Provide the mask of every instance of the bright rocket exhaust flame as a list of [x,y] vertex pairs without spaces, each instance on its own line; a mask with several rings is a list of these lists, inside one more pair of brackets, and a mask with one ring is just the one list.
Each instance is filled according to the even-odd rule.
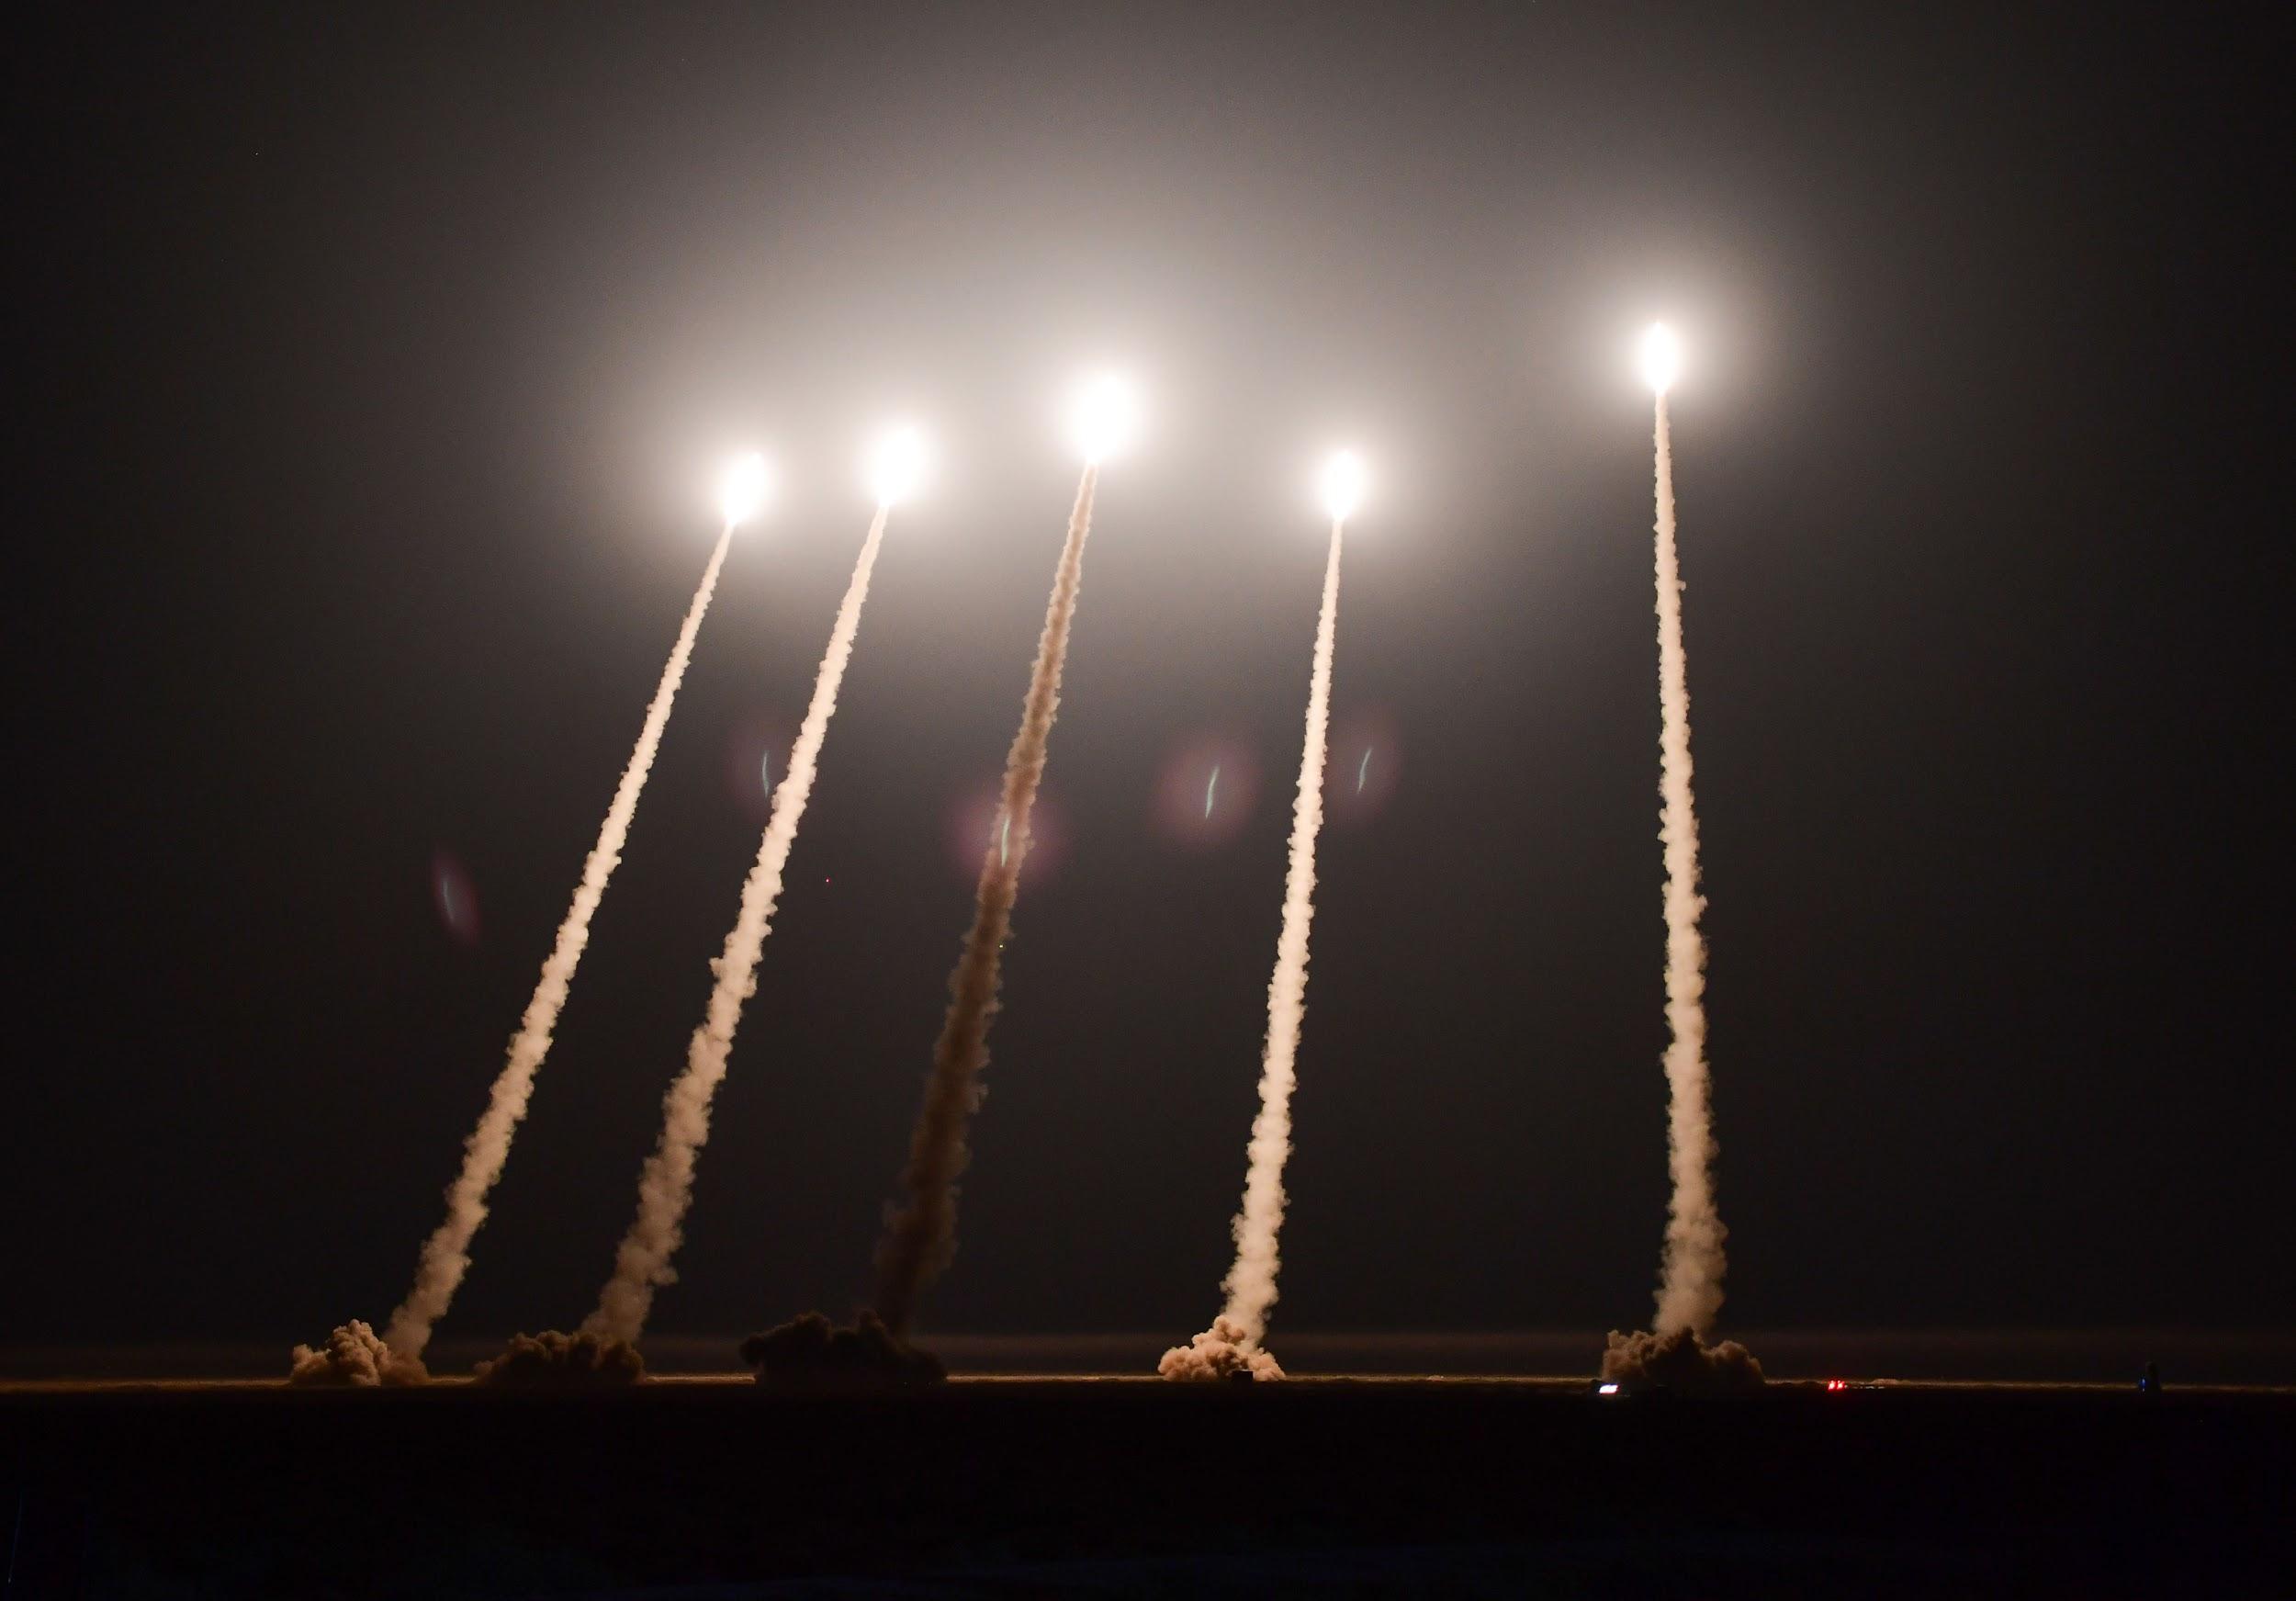
[[923,479],[930,452],[922,433],[911,426],[898,426],[884,434],[871,452],[869,477],[871,487],[880,505],[892,506],[911,499]]
[[1319,477],[1319,491],[1324,509],[1334,522],[1343,522],[1351,517],[1361,505],[1367,484],[1367,475],[1361,458],[1351,451],[1343,450],[1334,453],[1324,463]]
[[1137,434],[1142,415],[1137,391],[1120,374],[1104,373],[1086,380],[1075,392],[1069,406],[1068,425],[1069,437],[1087,466],[1097,467],[1129,446]]
[[1680,374],[1681,355],[1679,342],[1671,329],[1664,323],[1657,323],[1646,332],[1641,344],[1639,359],[1642,377],[1656,394],[1663,396],[1672,388]]
[[690,1039],[688,1060],[664,1098],[664,1120],[657,1148],[642,1168],[637,1212],[617,1251],[614,1270],[581,1332],[610,1341],[636,1342],[644,1330],[656,1288],[674,1280],[672,1263],[691,1201],[699,1150],[708,1136],[713,1097],[726,1075],[733,1039],[744,1005],[756,989],[756,972],[783,885],[785,866],[816,776],[817,763],[850,656],[890,510],[881,503],[870,525],[832,628],[805,715],[771,810],[755,862],[742,887],[737,919],[712,967],[715,982],[703,1022]]
[[726,526],[730,531],[753,520],[764,503],[770,486],[769,473],[763,457],[753,451],[738,458],[726,471],[720,491],[720,505]]
[[1164,1354],[1157,1371],[1168,1380],[1281,1379],[1282,1371],[1264,1347],[1268,1312],[1277,1298],[1278,1238],[1287,1203],[1282,1174],[1291,1148],[1289,1104],[1296,1083],[1296,1058],[1304,1016],[1315,875],[1315,848],[1322,819],[1322,799],[1345,516],[1360,502],[1363,486],[1359,464],[1344,453],[1326,467],[1326,503],[1333,524],[1315,641],[1278,947],[1268,992],[1268,1017],[1260,1084],[1261,1108],[1252,1126],[1244,1195],[1232,1226],[1237,1254],[1222,1286],[1227,1303],[1210,1329]]

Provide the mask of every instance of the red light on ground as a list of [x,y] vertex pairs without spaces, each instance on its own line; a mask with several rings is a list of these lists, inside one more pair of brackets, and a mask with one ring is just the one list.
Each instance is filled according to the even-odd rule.
[[1844,1392],[1847,1388],[1846,1381],[1837,1379],[1827,1381],[1826,1389],[1830,1392]]

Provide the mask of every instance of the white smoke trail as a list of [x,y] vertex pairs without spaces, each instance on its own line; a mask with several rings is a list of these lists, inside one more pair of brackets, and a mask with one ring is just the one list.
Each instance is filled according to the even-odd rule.
[[467,1140],[462,1169],[446,1192],[447,1215],[422,1248],[413,1286],[390,1320],[385,1337],[391,1353],[410,1362],[418,1361],[469,1267],[469,1245],[488,1214],[487,1197],[501,1174],[514,1132],[527,1111],[536,1073],[551,1047],[552,1034],[588,940],[591,919],[622,854],[633,817],[730,544],[734,526],[729,523],[709,558],[595,843],[585,862],[580,880],[480,1120]]
[[1264,1341],[1268,1311],[1277,1297],[1278,1238],[1287,1200],[1281,1178],[1290,1148],[1289,1105],[1295,1083],[1295,1059],[1304,1015],[1315,870],[1315,847],[1321,823],[1344,522],[1334,521],[1316,638],[1277,959],[1268,991],[1268,1023],[1260,1084],[1261,1109],[1254,1121],[1244,1198],[1232,1226],[1238,1252],[1222,1287],[1228,1300],[1221,1318],[1241,1335],[1236,1343],[1248,1350]]
[[1711,1328],[1723,1300],[1725,1231],[1716,1209],[1710,1167],[1717,1149],[1711,1131],[1709,1074],[1705,1054],[1705,1022],[1703,1001],[1705,947],[1699,923],[1705,902],[1701,893],[1688,714],[1689,709],[1666,397],[1660,391],[1655,411],[1656,603],[1660,657],[1662,830],[1667,877],[1664,896],[1668,934],[1667,994],[1671,1039],[1663,1062],[1670,1087],[1670,1165],[1673,1186],[1657,1301],[1656,1332],[1662,1336],[1687,1329],[1702,1336]]
[[889,512],[881,504],[869,528],[818,671],[811,702],[773,801],[758,855],[742,888],[737,918],[712,967],[716,978],[703,1024],[692,1035],[686,1065],[664,1098],[665,1119],[656,1151],[643,1166],[636,1216],[616,1253],[615,1269],[582,1331],[634,1343],[644,1329],[656,1287],[673,1281],[672,1258],[681,1240],[681,1223],[690,1207],[698,1151],[708,1136],[712,1098],[726,1072],[728,1054],[744,1004],[756,989],[756,969],[783,883],[783,870],[815,781],[817,761],[854,641]]

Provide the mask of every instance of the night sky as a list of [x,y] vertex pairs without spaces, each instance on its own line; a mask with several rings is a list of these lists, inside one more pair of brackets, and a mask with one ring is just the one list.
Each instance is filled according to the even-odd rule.
[[[1648,1319],[1666,1195],[1649,401],[1633,342],[1664,316],[1688,352],[1673,406],[1731,1327],[2290,1324],[2296,1225],[2280,1199],[2296,1110],[2289,1037],[2288,624],[2286,194],[2266,43],[2205,9],[2080,7],[2044,24],[1935,6],[1086,6],[536,7],[350,20],[321,8],[102,17],[19,55],[11,300],[9,992],[0,1179],[11,1262],[0,1341],[299,1340],[395,1304],[558,920],[713,537],[716,469],[752,443],[779,464],[784,492],[736,549],[447,1337],[569,1322],[592,1303],[758,838],[757,751],[786,750],[868,513],[858,452],[896,413],[931,428],[941,469],[895,524],[718,1113],[662,1333],[731,1331],[861,1299],[972,899],[967,806],[1000,770],[1075,478],[1056,406],[1076,372],[1120,361],[1148,400],[1141,445],[1105,474],[1044,802],[1055,836],[1025,879],[954,1267],[927,1307],[928,1330],[1193,1332],[1215,1310],[1251,1114],[1324,535],[1308,485],[1323,448],[1353,442],[1374,466],[1340,602],[1333,775],[1275,1331],[1631,1325]],[[1212,736],[1257,762],[1257,802],[1224,841],[1176,839],[1156,810],[1167,766]],[[433,895],[442,852],[476,888],[476,942],[456,939]]]

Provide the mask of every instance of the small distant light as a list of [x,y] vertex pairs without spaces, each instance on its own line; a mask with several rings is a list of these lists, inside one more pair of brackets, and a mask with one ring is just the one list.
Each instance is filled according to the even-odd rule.
[[1615,1381],[1605,1381],[1598,1384],[1596,1388],[1596,1394],[1607,1396],[1615,1395],[1620,1392],[1620,1384]]
[[1844,1392],[1847,1388],[1845,1381],[1839,1379],[1835,1379],[1828,1381],[1826,1388],[1829,1392]]

